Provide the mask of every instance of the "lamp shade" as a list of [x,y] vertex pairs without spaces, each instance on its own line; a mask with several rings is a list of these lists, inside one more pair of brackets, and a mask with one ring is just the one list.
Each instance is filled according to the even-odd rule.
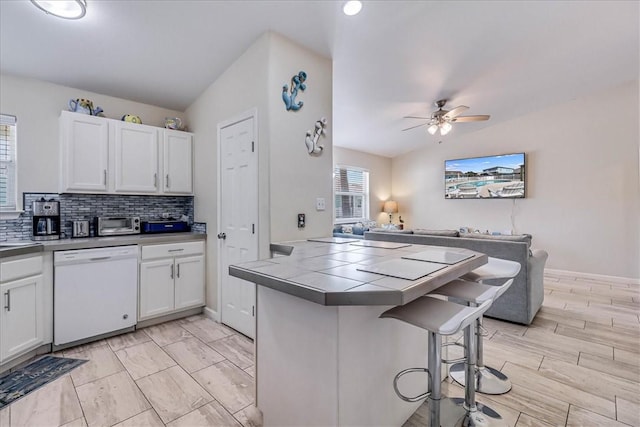
[[398,211],[398,206],[396,201],[385,201],[383,211],[390,214],[399,212]]

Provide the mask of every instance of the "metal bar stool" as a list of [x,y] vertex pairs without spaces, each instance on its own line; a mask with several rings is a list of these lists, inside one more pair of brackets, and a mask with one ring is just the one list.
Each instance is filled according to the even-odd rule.
[[[480,338],[478,327],[481,323],[481,315],[476,321],[475,326],[464,330],[465,354],[465,362],[455,364],[462,367],[462,378],[465,389],[465,399],[456,398],[450,399],[453,403],[464,408],[466,413],[461,426],[492,426],[505,425],[503,419],[496,411],[485,405],[476,402],[475,397],[479,378],[476,364],[479,357],[479,349],[477,345]],[[510,279],[501,286],[494,286],[461,280],[452,281],[435,290],[432,294],[444,296],[450,299],[466,301],[472,307],[482,305],[488,302],[492,303],[510,287],[515,279]],[[475,383],[468,379],[476,377]],[[497,371],[498,374],[506,378],[503,374]]]
[[[454,281],[438,289],[433,293],[464,301],[471,306],[476,306],[481,304],[488,298],[495,300],[505,292],[513,282],[513,278],[519,273],[521,267],[518,262],[489,257],[488,263],[463,276],[462,280],[469,281],[466,286],[460,281]],[[511,383],[507,376],[496,369],[484,365],[483,356],[483,339],[482,316],[476,321],[476,347],[477,351],[475,385],[475,390],[480,393],[494,395],[507,393],[512,387]],[[449,374],[454,381],[465,386],[465,367],[462,362],[451,365]],[[492,279],[512,279],[499,286],[484,285],[483,281]],[[479,283],[483,286],[478,287]]]
[[[398,373],[394,379],[394,389],[397,395],[402,399],[409,402],[415,402],[429,397],[429,427],[441,427],[441,421],[447,420],[442,425],[451,425],[463,419],[465,412],[461,407],[450,404],[444,407],[441,401],[448,400],[441,393],[441,358],[442,336],[452,335],[463,329],[471,331],[471,326],[490,306],[493,300],[488,300],[477,307],[464,306],[429,296],[423,296],[407,304],[390,309],[381,314],[380,318],[394,318],[428,331],[428,368],[409,368]],[[415,372],[423,372],[428,374],[427,392],[413,397],[408,397],[399,392],[398,381],[403,375]],[[475,347],[474,340],[470,340],[471,347]],[[447,409],[441,413],[442,408]],[[448,412],[449,408],[453,412]]]

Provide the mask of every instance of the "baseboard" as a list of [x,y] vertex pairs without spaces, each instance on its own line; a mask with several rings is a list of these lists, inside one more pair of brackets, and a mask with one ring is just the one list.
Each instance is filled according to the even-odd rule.
[[218,312],[208,307],[204,307],[203,312],[203,313],[206,317],[211,319],[219,323],[220,323],[220,317]]
[[588,273],[554,269],[545,268],[544,272],[547,274],[564,277],[568,277],[588,279],[609,282],[628,284],[633,284],[640,285],[640,278],[629,278],[617,276],[612,276]]

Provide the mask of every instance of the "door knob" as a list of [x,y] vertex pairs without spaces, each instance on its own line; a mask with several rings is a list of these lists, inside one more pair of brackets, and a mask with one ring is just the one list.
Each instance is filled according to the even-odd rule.
[[218,239],[224,239],[222,240],[226,239],[226,235],[223,231],[222,233],[220,233],[217,235]]

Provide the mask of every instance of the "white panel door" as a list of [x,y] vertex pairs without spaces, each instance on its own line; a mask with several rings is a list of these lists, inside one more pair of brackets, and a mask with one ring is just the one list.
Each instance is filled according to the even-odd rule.
[[204,255],[197,255],[199,256],[175,258],[175,310],[179,309],[204,305],[205,301],[204,280]]
[[138,124],[125,122],[116,122],[115,137],[115,192],[137,192],[152,193],[157,192],[159,187],[158,164],[159,141],[158,136],[158,129]]
[[138,319],[140,320],[172,311],[174,308],[174,258],[152,261],[140,263],[139,304]]
[[256,260],[258,256],[258,239],[257,235],[258,203],[257,155],[254,136],[254,118],[252,117],[225,127],[220,130],[221,179],[220,196],[220,226],[221,258],[220,262],[221,272],[221,321],[226,324],[253,339],[255,335],[255,284],[232,277],[228,273],[228,265]]
[[0,361],[6,360],[14,356],[34,348],[43,342],[44,328],[43,319],[43,278],[41,274],[31,277],[6,283],[0,287],[2,299],[2,310],[0,314]]
[[108,188],[108,146],[109,142],[108,135],[108,121],[102,118],[74,113],[63,112],[60,119],[61,131],[61,155],[62,173],[61,191],[75,191],[106,192]]
[[193,139],[191,134],[167,129],[163,131],[163,139],[164,175],[162,178],[162,187],[164,193],[175,194],[191,194],[193,191],[193,175],[192,171]]

